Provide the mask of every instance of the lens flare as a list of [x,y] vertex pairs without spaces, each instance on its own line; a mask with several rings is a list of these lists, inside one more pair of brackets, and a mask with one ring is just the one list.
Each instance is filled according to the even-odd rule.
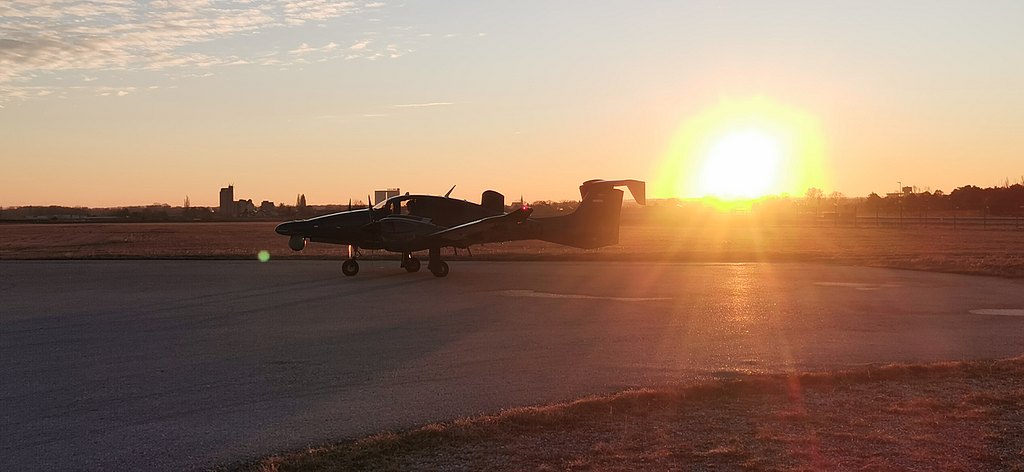
[[265,250],[260,250],[257,255],[257,258],[259,261],[264,263],[269,261],[270,259],[270,255],[269,251]]

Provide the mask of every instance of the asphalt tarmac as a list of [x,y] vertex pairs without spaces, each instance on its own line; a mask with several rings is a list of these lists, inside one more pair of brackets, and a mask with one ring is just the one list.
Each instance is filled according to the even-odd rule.
[[909,362],[1018,356],[1024,351],[1024,280],[811,264],[691,264],[524,262],[513,263],[453,262],[448,278],[405,273],[396,262],[365,261],[357,278],[342,277],[338,261],[267,261],[41,261],[0,263],[0,470],[173,470],[205,468],[348,438],[525,405],[547,403],[640,386],[665,385],[748,372],[804,370],[878,362]]

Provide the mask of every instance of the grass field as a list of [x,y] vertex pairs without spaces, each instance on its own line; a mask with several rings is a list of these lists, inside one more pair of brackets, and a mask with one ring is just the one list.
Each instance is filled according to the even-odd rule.
[[[752,261],[769,262],[808,261],[1016,277],[1024,277],[1024,230],[964,230],[916,228],[911,229],[766,226],[718,223],[711,225],[644,226],[622,226],[619,245],[593,250],[581,250],[538,241],[522,241],[473,247],[473,257],[483,260],[613,260],[703,262],[731,262]],[[296,253],[287,248],[287,239],[273,232],[275,223],[259,222],[227,223],[25,224],[0,224],[0,259],[254,259],[260,250],[268,250],[273,258],[342,258],[343,247],[317,243],[310,243],[304,251]],[[367,252],[366,257],[398,258],[394,254]],[[446,257],[455,260],[469,258],[464,250],[456,257],[449,252]]]
[[238,468],[251,471],[394,470],[945,470],[949,471],[1024,470],[1024,357],[999,361],[879,366],[853,370],[783,375],[764,375],[663,389],[628,391],[612,396],[590,398],[564,404],[508,410],[499,414],[430,425],[404,432],[380,434],[354,441],[275,456]]

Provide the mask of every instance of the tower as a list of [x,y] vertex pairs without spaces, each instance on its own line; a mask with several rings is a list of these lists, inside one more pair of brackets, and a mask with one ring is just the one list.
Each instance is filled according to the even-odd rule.
[[219,212],[221,217],[234,217],[234,209],[233,184],[220,189],[219,202]]

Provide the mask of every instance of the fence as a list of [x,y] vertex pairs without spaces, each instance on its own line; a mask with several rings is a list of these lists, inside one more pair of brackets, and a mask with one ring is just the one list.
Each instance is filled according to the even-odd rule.
[[837,215],[825,215],[816,218],[816,224],[822,226],[826,225],[854,227],[920,228],[925,227],[956,229],[985,229],[1008,230],[1024,230],[1024,217],[1020,216],[1007,217],[979,216],[964,217],[952,216],[858,216],[854,217]]

